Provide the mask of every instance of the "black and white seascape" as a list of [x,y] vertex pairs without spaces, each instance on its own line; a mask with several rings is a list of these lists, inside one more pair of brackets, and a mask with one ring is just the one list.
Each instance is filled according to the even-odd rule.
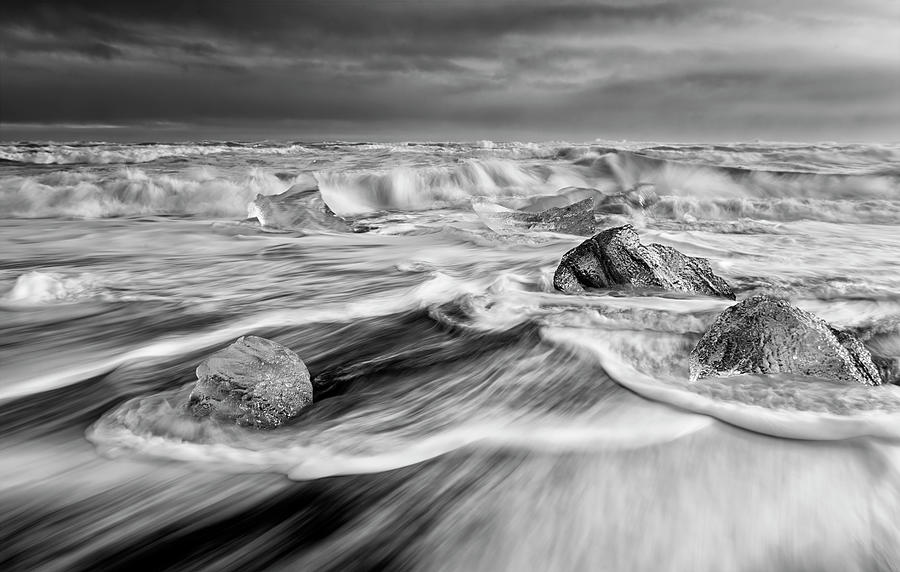
[[[899,15],[892,2],[861,3],[849,17],[837,3],[603,3],[503,3],[189,3],[158,10],[53,3],[3,9],[0,91],[0,569],[21,570],[887,571],[900,571],[900,151]],[[289,60],[312,86],[286,74],[281,92],[269,91]],[[812,39],[844,32],[824,58]],[[588,67],[566,84],[567,62]],[[197,104],[218,89],[207,110]]]

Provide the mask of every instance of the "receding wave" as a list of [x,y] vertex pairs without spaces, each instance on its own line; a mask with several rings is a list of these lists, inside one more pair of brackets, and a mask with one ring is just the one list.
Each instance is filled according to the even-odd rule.
[[[259,433],[192,419],[181,406],[190,391],[189,386],[180,390],[132,400],[106,415],[88,430],[87,437],[105,454],[128,453],[165,459],[207,463],[243,471],[279,471],[298,481],[341,475],[364,474],[392,470],[423,462],[459,449],[476,446],[546,451],[626,450],[669,442],[708,427],[713,420],[707,417],[657,407],[636,401],[625,410],[606,413],[602,421],[585,417],[581,420],[534,416],[519,419],[479,418],[453,426],[429,427],[425,419],[413,414],[424,405],[412,399],[400,408],[411,419],[389,430],[372,431],[369,410],[341,420],[327,432],[314,428],[302,427],[275,433]],[[358,434],[366,431],[371,436],[361,445]],[[636,415],[643,420],[638,426],[632,422]]]
[[[0,389],[0,403],[24,396],[74,384],[94,376],[108,372],[124,364],[151,358],[182,355],[234,339],[250,331],[331,321],[358,319],[362,317],[394,314],[447,302],[455,297],[467,295],[480,289],[477,284],[455,279],[441,272],[431,272],[428,278],[419,285],[404,292],[370,296],[355,303],[318,306],[310,309],[283,310],[260,313],[234,322],[224,327],[190,336],[165,336],[146,344],[129,348],[112,355],[93,356],[86,355],[42,375],[35,375],[33,371],[23,371],[17,374],[9,373]],[[26,282],[43,287],[44,282],[51,280],[50,290],[55,300],[56,278],[27,278]],[[40,290],[28,301],[35,302],[34,296],[39,295],[45,302],[46,296]],[[71,300],[71,292],[64,290],[63,295]]]
[[[529,452],[589,452],[636,449],[671,442],[704,430],[714,423],[713,418],[661,406],[624,391],[603,376],[585,375],[585,362],[543,342],[527,328],[501,326],[482,315],[482,328],[442,328],[442,333],[419,332],[428,340],[424,345],[331,370],[324,387],[316,375],[316,403],[292,422],[274,431],[261,432],[190,416],[183,407],[192,385],[132,399],[109,411],[88,430],[88,438],[106,455],[126,454],[203,463],[238,471],[278,471],[300,480],[339,475],[381,472],[415,464],[462,449],[508,449]],[[417,293],[430,310],[445,304],[428,290],[457,291],[465,284],[439,276]],[[363,386],[382,392],[380,400],[362,400],[338,391],[319,399],[333,384]],[[405,367],[416,367],[416,376],[400,384],[396,378]]]

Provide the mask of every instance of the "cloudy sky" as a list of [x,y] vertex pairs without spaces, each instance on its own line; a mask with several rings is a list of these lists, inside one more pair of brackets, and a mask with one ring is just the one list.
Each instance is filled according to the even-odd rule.
[[0,139],[181,139],[193,137],[259,139],[564,139],[582,141],[605,139],[696,141],[773,140],[900,141],[900,0],[303,0],[257,1],[52,2],[7,0],[0,10]]

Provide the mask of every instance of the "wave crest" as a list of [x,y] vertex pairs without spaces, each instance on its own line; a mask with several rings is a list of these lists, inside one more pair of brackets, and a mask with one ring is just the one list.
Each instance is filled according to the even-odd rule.
[[321,171],[314,173],[324,200],[336,214],[344,216],[391,210],[421,210],[466,205],[475,197],[509,197],[552,193],[563,187],[589,185],[576,169],[563,165],[525,166],[510,160],[496,159],[469,159],[448,167],[399,168],[386,171],[350,172]]

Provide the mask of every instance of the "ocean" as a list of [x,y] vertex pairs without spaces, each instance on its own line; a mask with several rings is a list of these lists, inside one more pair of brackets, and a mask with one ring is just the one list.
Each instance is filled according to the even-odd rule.
[[[741,300],[758,292],[777,295],[858,336],[873,352],[900,361],[900,145],[771,143],[677,144],[600,141],[587,144],[478,142],[467,143],[233,142],[141,143],[0,143],[0,567],[4,570],[406,570],[851,571],[900,570],[900,386],[850,386],[784,375],[688,381],[689,351],[730,300],[624,288],[568,296],[554,290],[551,278],[562,255],[586,237],[531,223],[516,214],[571,204],[577,189],[597,189],[610,203],[596,218],[597,230],[631,223],[643,239],[707,258]],[[265,431],[188,418],[180,409],[204,357],[251,333],[274,340],[296,351],[317,381],[315,403],[286,425]]]

